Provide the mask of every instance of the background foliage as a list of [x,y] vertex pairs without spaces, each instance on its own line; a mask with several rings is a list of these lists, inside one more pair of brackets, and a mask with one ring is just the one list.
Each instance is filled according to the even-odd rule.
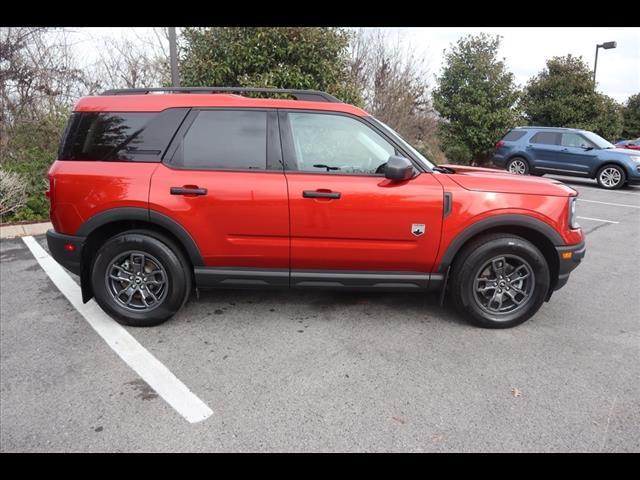
[[509,128],[516,124],[519,116],[516,106],[519,96],[512,73],[508,71],[503,61],[496,58],[500,42],[500,37],[481,34],[476,36],[467,36],[462,38],[446,52],[444,69],[438,80],[438,84],[433,94],[434,106],[444,120],[440,125],[442,142],[445,154],[454,163],[483,164],[489,161],[495,144]]
[[183,47],[181,57],[181,75],[183,84],[190,86],[245,86],[302,89],[315,89],[327,92],[348,103],[361,104],[361,96],[350,74],[348,49],[351,33],[339,28],[303,27],[210,27],[206,28],[186,28],[183,32]]
[[621,135],[623,126],[622,109],[613,99],[596,91],[592,79],[592,72],[582,58],[568,55],[564,57],[554,57],[548,60],[545,69],[529,81],[523,95],[522,104],[526,119],[530,125],[580,128],[592,131],[609,140],[615,140]]

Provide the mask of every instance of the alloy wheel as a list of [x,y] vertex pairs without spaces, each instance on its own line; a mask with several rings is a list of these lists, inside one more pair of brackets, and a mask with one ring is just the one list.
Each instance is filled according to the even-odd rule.
[[611,188],[615,187],[621,182],[622,176],[619,170],[612,167],[608,167],[603,170],[600,174],[600,182],[606,187]]
[[520,175],[524,175],[526,171],[526,166],[523,160],[513,160],[509,165],[509,167],[508,172]]
[[474,299],[481,309],[492,315],[506,315],[522,309],[533,297],[535,281],[533,270],[529,263],[521,257],[516,255],[502,255],[493,258],[485,263],[477,272],[474,278],[473,289]]
[[126,309],[138,312],[143,312],[152,310],[161,304],[167,294],[168,284],[168,278],[164,266],[154,257],[145,252],[137,251],[128,251],[116,257],[110,264],[106,272],[105,282],[109,292],[117,304]]

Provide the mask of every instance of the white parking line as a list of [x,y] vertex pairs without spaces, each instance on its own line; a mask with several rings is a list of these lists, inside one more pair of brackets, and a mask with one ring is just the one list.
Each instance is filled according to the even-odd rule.
[[602,219],[587,217],[577,216],[576,218],[578,219],[595,221],[608,223],[615,224],[619,224],[619,222],[618,221],[614,221]]
[[157,359],[147,350],[125,329],[104,313],[93,299],[84,305],[82,301],[80,288],[66,271],[44,250],[32,236],[27,236],[22,239],[47,275],[75,308],[126,364],[131,368],[172,407],[189,422],[194,423],[204,420],[214,412],[194,394]]
[[624,204],[612,203],[600,201],[590,200],[579,198],[578,197],[578,201],[583,202],[602,204],[613,206],[625,207],[632,208],[640,209],[640,205],[634,205]]

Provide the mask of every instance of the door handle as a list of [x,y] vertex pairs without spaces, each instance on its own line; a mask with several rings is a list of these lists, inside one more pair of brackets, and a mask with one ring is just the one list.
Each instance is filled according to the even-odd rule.
[[170,187],[170,195],[207,195],[207,188],[192,187],[188,187],[185,186],[181,187]]
[[319,198],[340,199],[341,197],[341,192],[321,191],[303,191],[303,198]]

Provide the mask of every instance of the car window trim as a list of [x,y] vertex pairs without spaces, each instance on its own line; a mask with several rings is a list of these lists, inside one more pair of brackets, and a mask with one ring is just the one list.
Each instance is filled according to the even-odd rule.
[[[277,110],[268,108],[226,107],[192,107],[182,124],[177,130],[161,162],[167,167],[176,170],[185,170],[209,172],[215,171],[226,172],[280,173],[284,173],[284,166],[279,131]],[[195,168],[183,165],[175,165],[174,158],[178,151],[186,134],[201,111],[240,111],[263,112],[267,113],[266,138],[266,164],[264,169],[229,168],[211,167],[210,168],[202,167]]]

